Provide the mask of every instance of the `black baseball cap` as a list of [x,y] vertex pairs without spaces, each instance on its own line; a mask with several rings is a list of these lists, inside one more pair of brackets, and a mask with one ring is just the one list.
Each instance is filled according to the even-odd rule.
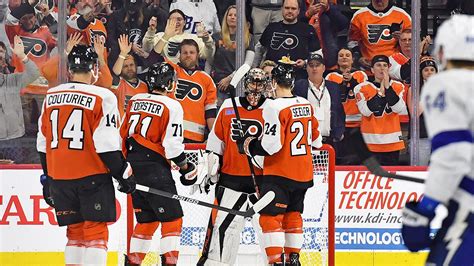
[[390,65],[389,58],[385,55],[377,55],[373,57],[371,62],[371,66],[373,66],[376,64],[374,63],[380,62],[384,62]]
[[323,56],[315,52],[311,52],[313,53],[310,53],[307,59],[307,63],[308,63],[313,60],[314,60],[320,63],[320,64],[324,64],[324,60]]
[[436,63],[433,58],[429,57],[424,57],[426,58],[422,58],[420,64],[420,70],[422,70],[426,67],[430,66],[434,67],[438,72],[438,68]]

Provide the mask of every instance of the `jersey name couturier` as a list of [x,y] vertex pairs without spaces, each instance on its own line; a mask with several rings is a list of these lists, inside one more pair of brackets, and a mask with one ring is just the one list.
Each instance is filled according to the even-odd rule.
[[67,93],[63,93],[51,94],[47,96],[47,107],[63,105],[71,105],[83,107],[87,109],[92,110],[95,105],[96,98],[95,96],[91,96],[81,93],[65,92]]

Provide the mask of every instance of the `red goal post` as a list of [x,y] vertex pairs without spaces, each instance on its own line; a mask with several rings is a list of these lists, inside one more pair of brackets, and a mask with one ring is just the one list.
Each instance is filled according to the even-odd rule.
[[[303,214],[304,243],[301,252],[301,259],[302,265],[335,265],[335,151],[331,146],[325,144],[322,148],[313,150],[313,164],[314,186],[306,192],[305,207]],[[180,265],[195,265],[199,257],[208,223],[210,209],[200,206],[183,202],[182,205],[184,214],[179,261]],[[237,264],[256,264],[264,263],[265,256],[258,245],[258,228],[256,231],[248,221],[242,234]],[[133,230],[135,221],[130,195],[127,200],[127,254],[129,250],[129,243]],[[142,265],[158,265],[159,257],[158,249],[159,230],[154,235],[154,245]],[[176,182],[178,193],[204,201],[213,202],[215,197],[212,191],[208,195],[202,194],[189,195],[189,189]],[[205,150],[205,144],[186,144],[186,154],[190,161],[197,163],[199,149]],[[173,174],[178,174],[174,168]]]

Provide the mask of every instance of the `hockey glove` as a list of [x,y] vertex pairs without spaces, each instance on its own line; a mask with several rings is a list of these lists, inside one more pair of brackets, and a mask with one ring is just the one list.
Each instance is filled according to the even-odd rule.
[[40,177],[40,181],[43,187],[42,188],[43,195],[44,199],[48,205],[54,208],[54,202],[52,197],[50,193],[50,180],[51,178],[46,175],[42,174]]
[[239,153],[244,154],[245,154],[248,156],[252,157],[251,153],[250,152],[250,148],[252,141],[256,139],[255,137],[249,137],[245,138],[239,138],[237,139],[237,143],[239,151]]
[[197,180],[197,171],[196,167],[193,163],[189,162],[187,162],[187,166],[186,170],[184,170],[180,169],[179,171],[181,175],[180,180],[183,185],[188,186],[193,185]]
[[438,203],[430,199],[425,196],[422,200],[422,202],[407,202],[402,212],[403,219],[402,222],[402,236],[406,247],[413,252],[421,250],[429,247],[432,241],[430,234],[430,223],[435,216],[434,210]]
[[128,194],[132,193],[134,192],[136,187],[136,183],[130,163],[126,162],[126,163],[123,170],[122,171],[122,177],[118,178],[116,178],[118,182],[118,186],[117,187],[118,191]]
[[198,174],[196,183],[191,187],[190,194],[194,194],[195,192],[204,193],[209,193],[211,186],[217,183],[219,176],[218,172],[219,168],[219,159],[220,159],[218,155],[214,153],[209,151],[203,152],[200,149],[200,155],[198,161],[197,170]]

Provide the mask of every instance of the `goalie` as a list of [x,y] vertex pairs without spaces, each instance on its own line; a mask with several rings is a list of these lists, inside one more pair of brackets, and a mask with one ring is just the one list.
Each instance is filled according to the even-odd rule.
[[[175,71],[169,63],[162,63],[151,66],[146,77],[149,93],[138,94],[130,99],[121,129],[121,135],[124,140],[124,150],[134,172],[137,182],[143,185],[176,194],[177,190],[173,179],[169,160],[173,161],[180,169],[181,183],[186,186],[196,183],[196,169],[195,165],[187,161],[184,151],[183,138],[183,111],[181,105],[175,100],[166,96],[175,88],[176,76]],[[137,265],[141,264],[151,245],[154,233],[161,223],[161,230],[160,253],[162,265],[176,265],[178,258],[178,250],[182,225],[183,212],[179,201],[139,191],[132,193],[133,208],[138,222],[135,228],[130,241],[130,252],[126,260],[126,265]]]
[[[474,17],[465,15],[455,15],[439,27],[435,42],[435,53],[446,70],[432,77],[425,83],[421,98],[427,129],[432,145],[432,150],[430,166],[424,196],[420,202],[408,202],[403,211],[403,222],[402,235],[406,246],[412,251],[418,251],[423,249],[430,248],[430,252],[427,259],[426,265],[474,265],[474,182],[474,146],[473,142],[474,126],[474,48]],[[444,204],[448,208],[448,213],[434,239],[430,238],[430,223],[435,216],[435,208],[440,204]]]
[[[237,210],[246,211],[255,199],[255,187],[249,171],[249,166],[246,156],[239,153],[236,142],[240,137],[240,131],[231,99],[226,99],[221,107],[207,142],[208,175],[198,185],[194,185],[194,190],[209,191],[210,185],[217,183],[215,198],[218,205]],[[231,214],[221,211],[213,210],[210,219],[201,257],[197,265],[234,265],[240,242],[240,236],[245,223],[244,217]],[[244,136],[258,138],[262,135],[263,127],[262,109],[266,102],[264,95],[267,84],[264,70],[254,68],[249,71],[244,78],[244,85],[245,97],[236,97],[235,99],[241,120]],[[262,173],[261,169],[263,158],[262,156],[258,163],[260,168],[254,167],[258,184]],[[254,229],[259,228],[258,223],[254,223]]]

